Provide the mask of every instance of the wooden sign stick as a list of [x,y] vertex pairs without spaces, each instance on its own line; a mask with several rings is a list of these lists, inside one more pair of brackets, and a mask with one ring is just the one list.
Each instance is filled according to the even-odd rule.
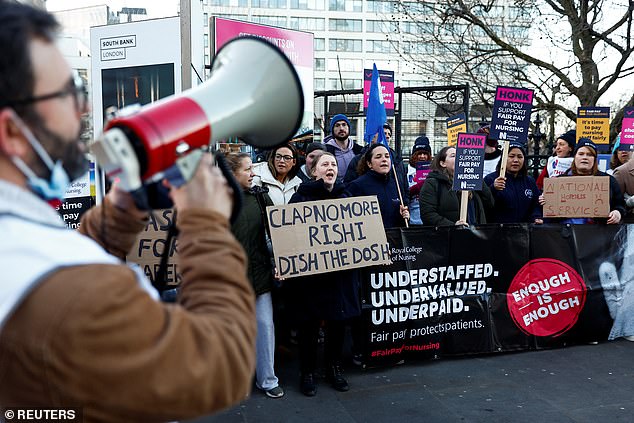
[[459,192],[461,192],[460,214],[460,220],[467,222],[468,207],[468,203],[469,191],[464,190]]

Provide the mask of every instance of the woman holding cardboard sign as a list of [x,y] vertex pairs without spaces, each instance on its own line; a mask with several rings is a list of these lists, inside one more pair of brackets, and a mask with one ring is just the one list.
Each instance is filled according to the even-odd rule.
[[[285,285],[289,292],[290,306],[297,323],[300,365],[300,391],[307,396],[314,396],[316,392],[315,376],[320,322],[325,321],[325,335],[324,344],[326,367],[326,378],[337,391],[346,391],[350,388],[342,372],[342,359],[346,320],[360,315],[361,309],[359,295],[359,278],[357,270],[345,270],[330,273],[306,276],[290,280]],[[313,161],[310,172],[314,180],[301,184],[288,203],[296,203],[310,201],[322,201],[346,197],[343,184],[337,181],[338,172],[337,159],[330,153],[324,152]]]
[[460,201],[457,191],[452,191],[456,152],[456,148],[447,146],[442,149],[434,158],[431,165],[431,170],[421,190],[420,197],[421,217],[424,225],[442,226],[478,224],[486,223],[486,213],[492,209],[494,204],[494,199],[488,186],[484,183],[481,191],[469,191],[469,198],[467,216],[467,221],[460,220]]
[[[559,177],[592,176],[609,176],[609,181],[610,211],[607,218],[595,218],[577,217],[562,219],[547,219],[551,222],[556,222],[578,224],[597,223],[618,224],[625,215],[625,204],[623,196],[618,184],[614,177],[598,170],[597,155],[597,146],[588,138],[581,138],[575,147],[571,168]],[[539,198],[540,205],[546,204],[543,193]]]

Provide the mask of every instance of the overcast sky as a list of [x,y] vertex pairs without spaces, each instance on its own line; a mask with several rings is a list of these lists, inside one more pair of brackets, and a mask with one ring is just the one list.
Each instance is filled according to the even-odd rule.
[[122,7],[138,8],[145,8],[148,14],[148,18],[157,18],[175,16],[177,15],[179,0],[46,0],[46,6],[49,11],[55,11],[85,7],[99,5],[108,5],[114,13],[120,11]]

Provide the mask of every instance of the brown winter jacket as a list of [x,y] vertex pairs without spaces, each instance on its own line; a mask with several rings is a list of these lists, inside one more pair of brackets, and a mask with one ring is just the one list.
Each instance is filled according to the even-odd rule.
[[[178,306],[153,301],[139,286],[132,271],[125,265],[98,264],[68,267],[51,274],[33,290],[9,318],[0,335],[0,406],[49,407],[82,407],[84,422],[131,422],[168,421],[212,413],[245,398],[250,390],[255,361],[254,345],[256,333],[254,295],[246,276],[246,264],[243,250],[230,233],[226,219],[209,210],[189,210],[179,213],[179,262],[183,283]],[[103,233],[110,251],[121,257],[131,248],[136,233],[145,227],[145,221],[136,221],[107,202],[104,214],[99,207],[87,212],[82,221],[81,230],[104,245]],[[101,225],[102,215],[106,215],[106,225]]]

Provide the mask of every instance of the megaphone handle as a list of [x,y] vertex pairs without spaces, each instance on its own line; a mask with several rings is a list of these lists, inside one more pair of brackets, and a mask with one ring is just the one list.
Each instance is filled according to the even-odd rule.
[[232,212],[230,218],[230,223],[234,224],[241,210],[243,201],[242,195],[242,189],[235,178],[231,170],[228,165],[224,156],[220,151],[215,154],[216,164],[220,169],[223,175],[226,179],[233,192],[233,207]]

